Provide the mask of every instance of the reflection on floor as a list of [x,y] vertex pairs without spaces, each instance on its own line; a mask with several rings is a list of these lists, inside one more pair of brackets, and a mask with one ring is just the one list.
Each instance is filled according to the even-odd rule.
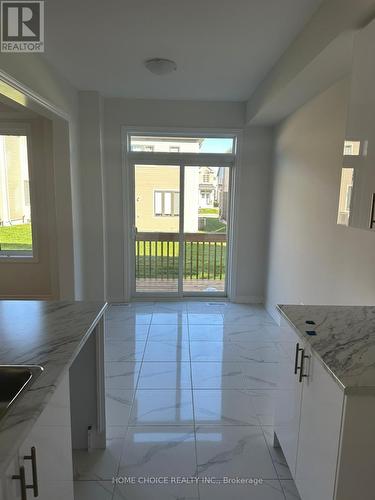
[[226,303],[186,302],[140,302],[125,306],[114,306],[109,310],[107,323],[106,360],[108,442],[107,450],[74,453],[75,500],[230,500],[294,500],[299,498],[282,452],[272,447],[273,429],[273,396],[278,389],[277,365],[283,353],[282,344],[288,340],[287,334],[279,328],[261,307]]

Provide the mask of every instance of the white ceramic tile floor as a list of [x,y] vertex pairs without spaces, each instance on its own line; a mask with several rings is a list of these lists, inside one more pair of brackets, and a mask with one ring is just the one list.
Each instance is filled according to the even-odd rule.
[[[274,396],[278,388],[278,364],[287,351],[284,347],[291,337],[275,324],[262,307],[219,302],[181,301],[177,302],[137,302],[127,305],[112,306],[108,312],[106,324],[106,379],[108,442],[107,449],[88,453],[83,451],[74,454],[75,500],[212,500],[249,500],[298,500],[299,496],[282,453],[272,447]],[[200,475],[199,484],[171,484],[171,478],[178,476],[185,478]],[[140,479],[166,475],[168,485],[140,484]],[[223,484],[224,477],[255,479],[259,484]],[[112,485],[112,477],[136,477],[136,484]],[[221,484],[208,484],[205,478],[218,477]]]

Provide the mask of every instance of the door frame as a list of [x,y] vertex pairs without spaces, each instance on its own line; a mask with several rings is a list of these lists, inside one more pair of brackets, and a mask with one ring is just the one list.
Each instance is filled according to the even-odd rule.
[[[123,208],[124,237],[123,246],[125,263],[124,270],[124,283],[125,295],[131,299],[168,298],[179,299],[191,297],[206,299],[218,297],[231,299],[235,298],[236,270],[236,257],[238,253],[238,233],[237,214],[239,203],[239,196],[240,158],[242,138],[242,130],[234,129],[200,129],[144,127],[127,127],[123,126],[121,131],[122,135],[122,149],[123,169],[122,182],[124,203]],[[143,165],[172,165],[180,167],[180,194],[184,188],[184,177],[185,167],[204,165],[218,167],[230,167],[228,218],[228,228],[227,235],[228,249],[226,259],[225,291],[206,294],[199,292],[184,293],[182,285],[183,274],[180,268],[179,277],[179,292],[166,292],[162,293],[144,292],[136,292],[135,271],[134,228],[135,216],[134,169],[136,164]],[[234,154],[198,153],[186,153],[132,152],[128,151],[128,137],[132,134],[183,136],[223,137],[233,137],[236,142],[236,148]],[[183,222],[184,209],[183,204],[184,196],[180,196],[180,210],[179,243],[183,253]],[[183,256],[180,260],[180,267],[183,267]]]

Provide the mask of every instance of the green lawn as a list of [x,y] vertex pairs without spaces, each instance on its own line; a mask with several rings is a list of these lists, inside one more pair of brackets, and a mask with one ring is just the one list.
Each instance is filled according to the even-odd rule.
[[217,207],[213,208],[200,208],[199,211],[199,215],[210,214],[217,214],[219,217],[219,208]]
[[220,233],[225,233],[227,229],[227,225],[219,220],[218,218],[206,218],[206,223],[205,228],[204,230],[199,232]]
[[0,227],[0,250],[32,250],[32,239],[31,224],[19,224],[21,225],[8,226]]
[[[178,268],[179,242],[145,242],[141,241],[136,243],[136,278],[153,278],[178,279]],[[226,266],[226,243],[217,243],[215,248],[215,244],[187,242],[185,248],[184,277],[195,279],[224,279]],[[173,254],[173,244],[174,246],[174,257]],[[163,251],[163,257],[160,255]]]

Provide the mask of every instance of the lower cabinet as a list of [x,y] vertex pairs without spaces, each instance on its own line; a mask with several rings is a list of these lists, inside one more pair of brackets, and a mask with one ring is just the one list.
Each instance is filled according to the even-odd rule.
[[[295,474],[296,467],[298,440],[300,421],[301,402],[302,394],[302,385],[299,381],[299,370],[301,355],[305,345],[298,337],[296,333],[291,331],[290,336],[295,338],[295,342],[288,342],[283,345],[283,355],[280,359],[279,368],[279,386],[280,390],[277,392],[275,408],[278,408],[274,418],[274,429],[287,461],[292,474]],[[285,325],[284,328],[289,328]]]
[[302,401],[301,408],[297,458],[296,462],[295,481],[302,500],[335,499],[335,485],[337,465],[338,461],[344,399],[344,392],[327,372],[318,359],[307,350],[306,353],[305,374],[303,381]]
[[289,331],[291,342],[283,343],[284,356],[280,366],[280,387],[277,398],[274,425],[276,437],[275,444],[281,446],[302,500],[352,500],[356,498],[363,500],[374,500],[373,476],[375,468],[375,393],[371,387],[345,393],[332,374],[327,370],[308,344],[303,342],[292,328]]
[[[39,500],[74,500],[71,434],[69,384],[69,375],[67,374],[57,388],[48,404],[36,422],[27,438],[20,447],[18,453],[8,468],[3,484],[3,494],[4,500],[31,500],[35,498]],[[23,475],[27,488],[22,485]],[[15,479],[14,476],[22,476]]]

